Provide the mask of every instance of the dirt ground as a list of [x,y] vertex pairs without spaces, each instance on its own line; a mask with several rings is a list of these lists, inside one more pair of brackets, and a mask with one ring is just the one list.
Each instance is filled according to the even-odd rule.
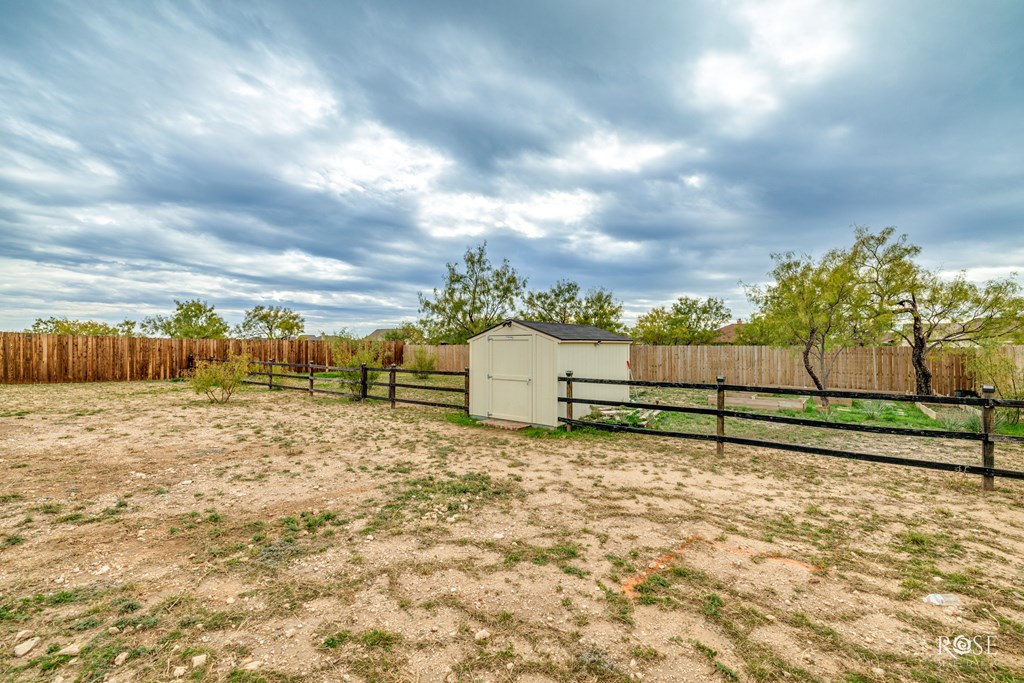
[[[982,494],[979,478],[729,446],[719,459],[712,444],[620,434],[533,435],[469,426],[441,410],[309,398],[298,392],[246,389],[225,405],[210,404],[179,382],[0,387],[0,677],[6,681],[522,681],[1024,681],[1024,482],[997,481],[997,492]],[[955,594],[960,604],[939,607],[921,601],[929,593]]]

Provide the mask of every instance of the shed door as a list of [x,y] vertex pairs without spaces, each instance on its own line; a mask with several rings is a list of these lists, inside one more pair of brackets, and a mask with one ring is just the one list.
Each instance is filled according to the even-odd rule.
[[532,335],[503,335],[488,337],[489,364],[488,379],[489,403],[489,416],[519,422],[532,422]]

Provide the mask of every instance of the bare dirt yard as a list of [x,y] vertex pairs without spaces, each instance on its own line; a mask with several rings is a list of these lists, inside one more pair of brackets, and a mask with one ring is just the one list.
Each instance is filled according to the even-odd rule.
[[[0,387],[0,679],[7,681],[476,681],[537,683],[555,681],[1024,681],[1024,482],[997,481],[997,492],[983,495],[976,477],[729,446],[721,459],[710,444],[634,435],[505,432],[471,425],[457,414],[426,408],[309,398],[298,392],[246,389],[225,405],[209,404],[181,382]],[[960,604],[939,607],[921,601],[929,593],[955,594]],[[997,466],[1022,459],[999,444]],[[915,439],[925,458],[930,441]]]

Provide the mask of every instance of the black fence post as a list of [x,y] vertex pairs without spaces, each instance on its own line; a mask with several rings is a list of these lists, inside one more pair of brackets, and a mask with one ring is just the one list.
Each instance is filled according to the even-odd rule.
[[[566,403],[566,416],[567,420],[573,420],[573,371],[566,371],[566,398],[568,399]],[[566,432],[572,432],[572,423],[566,423]]]
[[308,366],[309,371],[308,384],[308,390],[311,398],[314,394],[314,367],[311,361]]
[[390,405],[393,410],[396,406],[396,364],[392,363],[390,366],[388,394],[390,401]]
[[[993,385],[983,385],[981,389],[985,402],[982,407],[982,430],[984,437],[982,444],[982,467],[994,468],[994,453],[995,445],[990,436],[995,430],[995,410],[992,399],[995,389]],[[994,477],[983,475],[983,491],[994,491]]]
[[365,403],[368,393],[368,383],[367,363],[361,363],[360,370],[360,401]]
[[724,389],[725,377],[720,375],[716,377],[717,388],[716,391],[716,407],[718,411],[716,419],[716,436],[718,437],[716,443],[716,454],[720,457],[724,456],[724,443],[721,438],[725,436],[725,418],[722,412],[725,408],[725,391]]
[[268,377],[268,390],[273,390],[274,364],[273,366],[274,359],[271,358],[267,363]]
[[464,409],[466,414],[470,415],[470,370],[467,366],[464,370]]

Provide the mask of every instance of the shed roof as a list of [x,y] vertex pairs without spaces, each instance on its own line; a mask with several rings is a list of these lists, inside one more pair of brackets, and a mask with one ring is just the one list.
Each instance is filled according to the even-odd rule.
[[510,319],[474,336],[480,336],[510,323],[515,323],[562,341],[591,341],[632,342],[631,338],[590,325],[567,324],[529,321],[517,319]]

